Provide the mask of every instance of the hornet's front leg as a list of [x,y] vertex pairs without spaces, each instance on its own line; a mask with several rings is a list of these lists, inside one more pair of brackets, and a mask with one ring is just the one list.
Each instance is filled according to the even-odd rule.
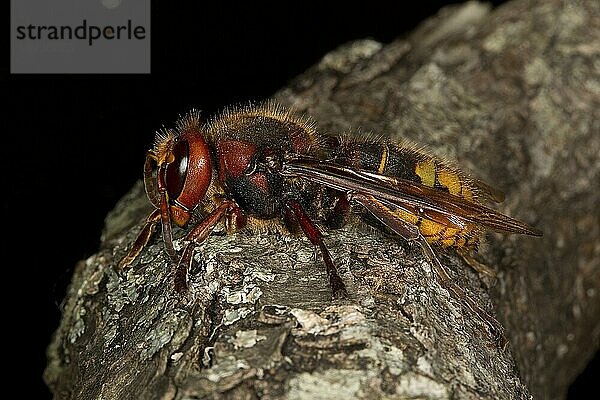
[[229,200],[223,200],[217,208],[212,211],[209,215],[200,222],[185,236],[184,240],[187,242],[184,248],[183,253],[177,264],[175,275],[175,290],[179,293],[183,293],[187,291],[188,287],[188,275],[192,264],[194,251],[196,246],[203,243],[213,230],[218,223],[225,217],[232,212],[237,212],[239,209],[233,201]]
[[135,259],[146,245],[152,236],[155,230],[156,226],[161,220],[161,214],[160,209],[155,209],[147,218],[144,226],[138,235],[134,243],[130,249],[125,257],[119,262],[118,267],[120,270],[130,265]]

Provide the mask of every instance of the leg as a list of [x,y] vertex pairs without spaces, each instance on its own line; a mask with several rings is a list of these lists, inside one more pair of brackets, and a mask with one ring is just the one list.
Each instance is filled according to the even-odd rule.
[[125,257],[119,262],[118,267],[120,270],[130,265],[135,259],[146,245],[153,234],[157,224],[161,219],[160,209],[155,209],[147,218],[144,226],[140,232],[134,243],[130,249]]
[[417,241],[431,262],[434,270],[441,283],[451,294],[454,298],[460,301],[477,317],[488,326],[490,333],[494,338],[498,345],[503,349],[508,341],[504,335],[502,326],[496,319],[481,308],[467,295],[465,291],[452,280],[444,266],[440,262],[427,240],[421,235]]
[[499,345],[503,348],[506,343],[502,327],[496,319],[481,308],[467,295],[465,291],[452,280],[446,269],[441,263],[432,248],[423,235],[420,234],[418,227],[395,216],[387,206],[371,196],[358,193],[352,196],[352,200],[360,204],[371,213],[374,217],[396,233],[407,240],[416,241],[421,247],[423,251],[430,261],[434,271],[442,286],[449,291],[452,297],[461,302],[479,319],[487,325],[492,335]]
[[344,193],[334,191],[330,189],[327,189],[332,195],[337,194],[337,200],[331,212],[327,217],[325,224],[329,229],[338,229],[345,225],[347,217],[350,212],[350,204],[347,197]]
[[496,273],[494,269],[480,262],[474,258],[470,251],[464,248],[457,249],[457,254],[461,256],[470,267],[478,273],[480,277],[485,276],[492,278],[496,278]]
[[225,218],[225,222],[226,232],[230,234],[234,233],[246,227],[247,221],[247,217],[237,204],[231,203],[232,204]]
[[299,203],[293,200],[286,201],[286,211],[290,213],[296,220],[307,237],[314,245],[318,245],[325,263],[328,276],[333,295],[333,298],[347,296],[347,290],[343,282],[327,248],[324,243],[322,234],[310,219]]
[[183,240],[187,241],[182,255],[178,262],[175,274],[175,288],[177,292],[182,293],[188,290],[188,274],[192,263],[195,246],[204,242],[213,230],[217,223],[221,221],[235,204],[228,200],[224,200],[221,204],[191,230]]

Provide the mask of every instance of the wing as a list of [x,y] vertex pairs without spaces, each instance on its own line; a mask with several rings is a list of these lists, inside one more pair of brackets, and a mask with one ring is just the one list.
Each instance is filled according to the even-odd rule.
[[500,190],[493,187],[489,185],[483,181],[475,178],[476,179],[472,179],[474,186],[478,189],[478,193],[482,195],[489,200],[493,201],[497,203],[502,203],[505,199],[504,193]]
[[390,203],[408,212],[450,227],[461,229],[474,224],[493,231],[541,236],[543,232],[518,220],[499,213],[482,205],[431,187],[408,180],[379,174],[368,171],[361,171],[337,164],[308,157],[295,155],[287,157],[282,168],[282,174],[286,176],[309,180],[349,194],[358,193],[372,196],[380,201]]

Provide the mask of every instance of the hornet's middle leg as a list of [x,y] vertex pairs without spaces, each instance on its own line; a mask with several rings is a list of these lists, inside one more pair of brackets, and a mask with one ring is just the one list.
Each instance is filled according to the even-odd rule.
[[334,298],[343,297],[347,296],[347,290],[345,285],[339,274],[337,269],[327,248],[324,243],[322,234],[314,223],[310,219],[300,204],[294,200],[288,200],[286,203],[286,211],[289,217],[293,217],[297,221],[305,235],[313,244],[318,246],[322,255],[326,268],[332,292]]

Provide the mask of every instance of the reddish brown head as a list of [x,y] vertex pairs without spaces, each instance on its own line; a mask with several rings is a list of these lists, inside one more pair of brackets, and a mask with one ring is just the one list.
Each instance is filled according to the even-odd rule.
[[[151,202],[161,210],[161,218],[163,229],[163,237],[170,254],[172,249],[171,230],[171,220],[179,226],[183,226],[189,221],[192,211],[205,197],[212,179],[212,160],[209,147],[203,136],[198,111],[192,111],[179,120],[175,130],[162,130],[157,133],[155,140],[154,148],[148,152],[145,168],[144,180],[146,191]],[[153,160],[158,169],[155,177],[152,171]]]

